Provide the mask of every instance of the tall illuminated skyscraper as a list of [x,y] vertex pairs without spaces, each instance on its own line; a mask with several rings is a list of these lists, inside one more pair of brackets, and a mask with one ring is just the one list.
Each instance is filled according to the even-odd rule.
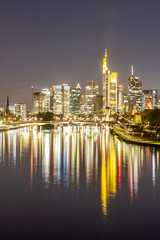
[[62,111],[63,115],[68,116],[70,113],[70,86],[67,84],[62,84]]
[[36,114],[40,112],[46,112],[50,111],[50,93],[49,89],[44,89],[40,92],[35,92],[34,95],[34,113]]
[[109,91],[109,102],[108,106],[115,111],[117,111],[117,73],[113,72],[110,74],[109,90],[108,93]]
[[71,88],[70,93],[70,113],[73,114],[80,114],[81,112],[80,113],[81,101],[81,88],[79,84],[78,83],[76,88]]
[[55,85],[51,87],[51,111],[55,112],[54,113],[54,114],[58,114],[69,115],[70,111],[70,86],[67,84],[64,84],[60,85]]
[[117,92],[118,106],[118,112],[122,114],[124,105],[124,85],[122,84],[118,84]]
[[108,69],[107,60],[107,48],[105,48],[105,57],[103,59],[103,87],[102,91],[103,97],[103,108],[106,108],[104,107],[109,106],[109,86],[110,74],[110,70]]
[[129,111],[132,112],[134,106],[135,107],[136,107],[137,112],[143,111],[142,110],[142,81],[139,80],[138,77],[135,77],[133,71],[133,64],[131,67],[131,76],[129,76],[128,86],[129,106]]
[[94,112],[94,98],[98,93],[99,95],[99,86],[98,86],[96,81],[87,81],[87,84],[85,88],[85,103],[84,110],[86,114],[90,114]]
[[116,72],[112,72],[108,69],[107,60],[107,49],[105,49],[105,57],[103,59],[103,87],[102,91],[103,95],[103,108],[107,107],[105,106],[109,107],[115,111],[117,111],[117,74]]

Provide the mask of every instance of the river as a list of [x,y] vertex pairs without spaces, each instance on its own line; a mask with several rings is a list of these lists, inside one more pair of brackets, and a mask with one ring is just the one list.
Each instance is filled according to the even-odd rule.
[[138,239],[149,236],[153,237],[159,234],[160,222],[160,170],[159,166],[160,154],[160,150],[155,148],[140,146],[119,141],[116,137],[111,136],[107,126],[105,130],[94,126],[87,126],[77,130],[77,126],[64,127],[60,127],[56,130],[39,127],[36,126],[17,129],[6,132],[0,132],[0,214],[1,236],[9,237],[14,235],[18,239],[42,237],[46,239],[51,237],[55,239],[63,238],[68,236],[74,239],[84,239],[96,237],[100,239]]

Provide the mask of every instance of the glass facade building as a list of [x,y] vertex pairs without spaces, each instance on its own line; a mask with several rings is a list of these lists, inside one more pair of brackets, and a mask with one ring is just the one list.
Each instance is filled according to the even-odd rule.
[[51,105],[50,107],[52,112],[53,110],[54,114],[58,114],[69,115],[70,111],[70,86],[67,84],[64,84],[60,85],[55,85],[51,87]]
[[142,81],[139,80],[137,76],[136,78],[133,73],[133,66],[131,66],[131,76],[129,76],[128,87],[129,104],[129,112],[132,112],[134,106],[135,109],[136,107],[137,112],[143,111],[142,110]]
[[99,95],[99,86],[98,86],[96,81],[87,81],[87,84],[85,88],[85,101],[84,110],[85,114],[90,114],[94,112],[94,98],[98,93]]
[[118,102],[117,103],[118,107],[118,111],[121,115],[123,113],[124,101],[124,85],[122,84],[118,84],[117,91],[117,100]]
[[81,89],[79,85],[78,84],[76,88],[71,88],[70,93],[70,113],[76,115],[76,114],[80,114],[81,112]]

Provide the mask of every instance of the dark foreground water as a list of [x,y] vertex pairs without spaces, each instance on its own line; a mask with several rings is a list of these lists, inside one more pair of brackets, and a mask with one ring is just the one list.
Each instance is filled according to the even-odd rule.
[[68,127],[60,128],[55,132],[52,130],[45,130],[41,128],[25,128],[7,132],[0,132],[0,233],[1,239],[34,239],[42,237],[45,239],[60,239],[60,237],[74,239],[90,239],[94,237],[98,239],[153,239],[160,235],[160,171],[159,167],[160,153],[159,149],[128,144],[121,142],[109,134],[107,130],[87,126],[80,131],[75,127]]

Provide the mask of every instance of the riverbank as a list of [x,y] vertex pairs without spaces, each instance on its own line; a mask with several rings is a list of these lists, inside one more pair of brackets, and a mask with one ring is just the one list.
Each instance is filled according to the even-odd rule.
[[160,141],[158,141],[150,139],[146,139],[142,137],[140,138],[134,137],[123,131],[124,132],[117,130],[113,129],[115,128],[110,128],[110,132],[113,136],[117,136],[120,141],[123,141],[127,143],[135,144],[144,146],[159,147],[160,147]]

